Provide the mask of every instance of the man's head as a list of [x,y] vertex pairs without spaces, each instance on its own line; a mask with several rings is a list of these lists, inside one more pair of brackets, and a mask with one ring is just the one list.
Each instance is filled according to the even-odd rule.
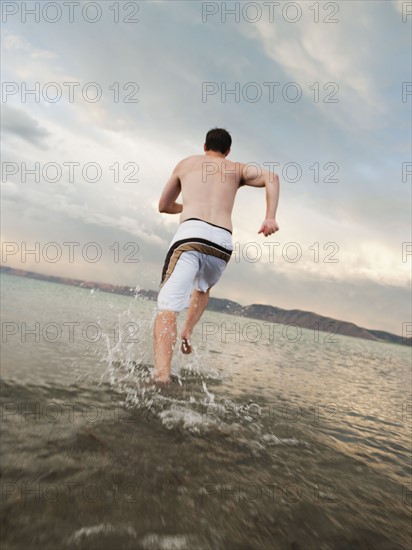
[[225,129],[219,128],[214,128],[207,132],[204,148],[205,151],[212,151],[219,152],[226,156],[229,154],[232,141],[230,134]]

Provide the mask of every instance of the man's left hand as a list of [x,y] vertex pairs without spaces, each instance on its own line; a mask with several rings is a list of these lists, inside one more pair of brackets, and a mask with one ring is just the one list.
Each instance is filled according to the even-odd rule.
[[279,230],[279,227],[277,223],[275,218],[266,218],[257,234],[263,233],[265,237],[266,237],[274,233]]

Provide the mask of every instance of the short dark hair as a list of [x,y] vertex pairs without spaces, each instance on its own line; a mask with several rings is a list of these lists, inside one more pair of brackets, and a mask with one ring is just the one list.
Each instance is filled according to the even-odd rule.
[[206,148],[208,150],[216,151],[220,152],[224,154],[230,149],[232,142],[231,136],[227,130],[220,128],[215,128],[208,131],[205,142]]

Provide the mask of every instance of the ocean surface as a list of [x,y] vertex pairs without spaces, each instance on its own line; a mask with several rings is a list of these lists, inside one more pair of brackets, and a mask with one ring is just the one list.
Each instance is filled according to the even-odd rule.
[[1,274],[2,322],[1,393],[1,423],[2,549],[158,549],[265,549],[306,550],[409,549],[412,529],[411,440],[412,413],[411,348],[284,326],[207,311],[193,334],[194,353],[185,357],[176,349],[172,365],[173,381],[169,389],[161,391],[147,385],[153,363],[152,338],[155,302]]

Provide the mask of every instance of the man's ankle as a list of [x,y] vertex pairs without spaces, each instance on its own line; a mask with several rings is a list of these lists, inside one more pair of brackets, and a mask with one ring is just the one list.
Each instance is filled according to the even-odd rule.
[[183,329],[181,334],[181,338],[184,339],[189,340],[191,337],[191,332],[187,330],[185,330]]
[[167,383],[171,380],[170,379],[169,375],[158,375],[154,374],[153,377],[152,376],[154,382],[159,383]]

